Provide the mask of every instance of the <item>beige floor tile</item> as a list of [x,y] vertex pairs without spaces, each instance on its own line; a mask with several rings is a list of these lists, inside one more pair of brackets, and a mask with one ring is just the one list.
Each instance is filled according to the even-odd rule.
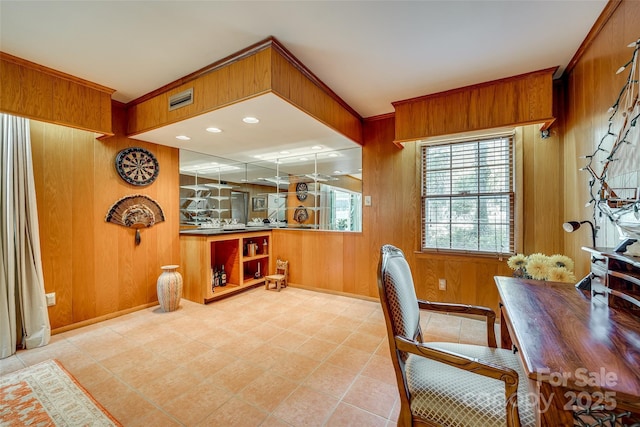
[[384,418],[368,412],[361,409],[344,403],[340,403],[325,425],[328,427],[349,427],[356,426],[379,427],[385,427],[388,420]]
[[369,320],[362,322],[358,327],[356,331],[357,332],[365,333],[371,335],[380,337],[386,339],[387,333],[386,326],[384,322],[384,318],[379,320],[371,321]]
[[[55,335],[49,345],[0,360],[1,375],[50,358],[58,359],[101,404],[126,426],[187,426],[246,425],[279,426],[395,426],[399,410],[399,400],[382,311],[378,303],[289,287],[278,293],[256,288],[230,298],[206,305],[183,301],[179,310],[167,314],[154,306],[114,319]],[[486,337],[484,321],[426,312],[421,321],[426,340],[476,343]]]
[[266,372],[247,385],[239,394],[242,399],[251,404],[270,413],[286,398],[298,387],[298,384],[283,377]]
[[0,375],[4,375],[24,368],[27,366],[22,360],[15,355],[13,355],[6,358],[0,360]]
[[194,335],[193,339],[208,345],[213,348],[218,348],[227,344],[236,342],[243,339],[244,335],[237,333],[222,326],[219,325],[215,327],[210,326],[205,328],[198,334]]
[[284,328],[277,326],[269,321],[256,325],[245,333],[247,335],[263,341],[268,341],[278,335],[284,332]]
[[350,347],[341,344],[331,355],[327,357],[326,361],[333,364],[354,372],[359,372],[364,367],[371,357],[372,353],[363,351]]
[[315,360],[321,361],[325,359],[336,349],[336,345],[328,341],[322,340],[315,337],[311,337],[311,338],[301,345],[301,346],[294,350],[296,354],[297,353],[311,358]]
[[167,427],[179,426],[183,425],[174,418],[168,415],[164,412],[158,409],[154,409],[127,423],[127,427],[147,427],[151,426],[158,427]]
[[424,335],[432,337],[433,336],[439,337],[439,340],[444,341],[455,341],[459,339],[461,321],[460,317],[438,314],[431,314],[429,320],[425,322],[422,319],[421,324],[425,323],[425,325],[422,329]]
[[288,423],[287,423],[273,416],[269,416],[260,426],[261,427],[290,427],[293,425]]
[[373,355],[361,372],[362,375],[379,380],[392,385],[396,386],[397,382],[394,368],[390,357],[388,357]]
[[233,393],[237,393],[265,371],[261,368],[252,366],[241,359],[238,359],[223,368],[211,377],[211,378],[216,384],[225,388]]
[[343,345],[358,349],[362,351],[371,353],[375,352],[378,347],[382,341],[383,337],[371,335],[364,333],[354,332],[342,342],[342,346]]
[[55,359],[58,355],[74,353],[77,353],[76,348],[66,340],[62,339],[63,340],[58,339],[48,345],[28,350],[21,350],[16,353],[16,356],[26,365],[32,365],[50,359]]
[[103,405],[110,407],[118,406],[121,399],[133,396],[139,397],[139,393],[128,385],[117,378],[112,376],[107,378],[103,381],[92,385],[88,384],[86,387],[95,399]]
[[159,354],[163,357],[177,364],[182,364],[212,350],[210,346],[201,342],[190,339],[180,344],[172,343],[167,343],[166,348],[162,350]]
[[220,351],[234,356],[239,358],[248,353],[254,352],[259,346],[263,344],[263,341],[254,338],[246,335],[239,335],[236,339],[230,340],[221,345],[216,347]]
[[297,389],[279,405],[273,414],[284,421],[296,426],[322,426],[333,412],[339,401],[335,398],[318,392],[303,386]]
[[315,332],[314,337],[328,341],[338,344],[342,343],[352,332],[350,329],[346,329],[341,327],[337,327],[329,325],[327,325]]
[[146,416],[148,414],[158,409],[155,405],[153,405],[142,396],[132,390],[126,389],[117,400],[105,402],[98,400],[117,420],[125,426],[135,425],[139,425]]
[[189,370],[190,370],[193,374],[202,378],[209,378],[222,369],[237,360],[237,357],[231,355],[220,351],[216,349],[211,349],[190,359],[182,360],[179,365]]
[[85,388],[90,389],[98,384],[102,383],[107,380],[114,377],[113,373],[99,365],[92,365],[77,369],[70,369],[65,366],[65,367]]
[[207,427],[246,427],[259,426],[267,418],[268,414],[236,397],[233,397],[227,401],[219,408],[209,415],[205,420],[198,424],[198,426]]
[[270,373],[281,376],[296,382],[301,382],[312,372],[319,366],[320,362],[318,361],[302,355],[294,353],[289,353],[289,355],[283,360],[273,365],[269,370]]
[[186,368],[178,367],[161,375],[155,375],[147,382],[138,387],[139,392],[158,405],[161,406],[174,399],[186,392],[192,387],[195,386],[201,382],[201,378],[195,376]]
[[388,419],[393,408],[394,404],[398,397],[398,391],[396,386],[371,378],[364,376],[359,376],[354,382],[342,401],[353,405],[364,410]]
[[270,344],[281,347],[289,351],[293,351],[299,347],[310,338],[305,334],[294,332],[288,330],[284,330],[283,332],[277,335],[268,341]]
[[316,390],[333,396],[337,398],[341,398],[349,388],[357,376],[357,374],[351,370],[347,370],[332,364],[326,362],[321,365],[305,380],[304,385]]
[[241,356],[241,359],[245,361],[252,366],[259,367],[266,370],[277,364],[287,363],[288,357],[291,353],[283,348],[267,342],[261,345],[253,351],[245,354]]
[[202,421],[230,399],[233,395],[228,391],[216,386],[208,379],[198,384],[192,386],[186,391],[172,400],[162,405],[163,410],[169,413],[185,426],[192,426]]

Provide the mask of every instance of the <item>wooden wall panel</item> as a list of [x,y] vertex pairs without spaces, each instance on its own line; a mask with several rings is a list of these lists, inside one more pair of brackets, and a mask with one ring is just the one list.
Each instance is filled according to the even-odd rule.
[[428,137],[518,125],[547,122],[553,120],[552,85],[553,68],[435,94],[393,103],[396,113],[396,128],[395,142],[413,141]]
[[542,139],[538,125],[524,126],[521,131],[523,144],[523,194],[516,199],[523,203],[523,219],[522,224],[524,231],[522,250],[525,254],[540,252],[549,255],[559,253],[563,250],[564,232],[562,228],[563,218],[563,201],[565,190],[562,185],[563,179],[563,156],[562,147],[555,123],[549,138]]
[[0,52],[0,75],[2,75],[2,84],[0,88],[0,111],[41,121],[97,132],[108,135],[112,134],[111,121],[111,95],[113,90],[10,55]]
[[36,70],[6,60],[0,55],[0,74],[2,77],[2,85],[0,85],[0,110],[7,113],[33,118],[38,118],[44,120],[52,120],[53,116],[53,82],[54,78],[50,75],[41,73]]
[[[177,209],[179,205],[178,150],[127,138],[120,134],[102,141],[96,140],[95,134],[75,129],[32,121],[32,139],[45,285],[46,292],[56,292],[57,304],[49,308],[52,329],[64,329],[76,324],[83,324],[149,305],[157,301],[155,287],[161,264],[180,264],[179,227]],[[105,216],[112,204],[122,197],[131,194],[145,194],[157,201],[165,212],[165,221],[150,228],[141,230],[142,242],[138,247],[134,243],[135,230],[105,222]],[[119,178],[114,166],[115,155],[122,149],[131,146],[141,146],[153,152],[160,161],[160,175],[154,183],[146,187],[131,186]],[[114,107],[114,120],[121,121],[126,117],[122,108]]]
[[[265,93],[270,87],[270,49],[263,49],[252,55],[238,60],[191,79],[184,79],[184,83],[159,91],[152,96],[139,102],[134,101],[128,105],[128,123],[127,134],[131,136],[172,123],[192,117]],[[192,87],[194,103],[168,112],[168,100],[170,96],[181,92]]]
[[343,107],[340,102],[330,95],[323,89],[306,76],[277,49],[273,49],[272,56],[272,90],[284,99],[316,119],[358,143],[362,145],[362,124],[359,116]]
[[[419,145],[409,144],[402,150],[393,144],[395,125],[393,116],[376,120],[365,120],[363,155],[363,194],[372,196],[372,206],[363,206],[363,233],[340,233],[288,230],[274,230],[273,239],[277,255],[291,260],[291,283],[322,290],[377,298],[377,271],[380,249],[383,244],[392,244],[402,249],[412,269],[418,297],[430,300],[484,305],[498,310],[498,297],[493,276],[513,274],[506,264],[506,258],[418,253],[420,242]],[[562,147],[556,134],[547,140],[541,140],[536,126],[528,126],[521,131],[524,151],[521,155],[524,167],[522,193],[517,195],[517,203],[523,204],[523,216],[527,231],[523,245],[530,252],[556,253],[562,249],[561,207],[563,194],[561,174],[562,164]],[[440,278],[447,279],[447,291],[440,291],[437,284]]]
[[[590,45],[581,47],[579,58],[574,58],[574,66],[563,77],[566,94],[564,146],[564,187],[569,189],[564,200],[565,220],[581,220],[592,219],[593,207],[585,207],[585,203],[589,201],[588,185],[589,175],[578,170],[586,164],[586,160],[578,157],[593,153],[600,140],[607,130],[608,108],[614,103],[627,76],[626,72],[616,75],[616,70],[630,59],[631,49],[626,46],[640,37],[640,2],[624,0],[619,3],[613,1],[608,7],[611,11],[608,21],[599,23],[603,26],[595,29],[591,32],[596,36],[589,37]],[[564,252],[576,260],[576,275],[580,277],[587,274],[589,267],[589,255],[581,250],[581,246],[591,246],[590,230],[580,230],[566,235],[564,241]],[[617,239],[611,234],[618,234],[604,221],[596,224],[600,226],[598,245]]]
[[[208,70],[194,73],[128,104],[128,127],[127,134],[130,136],[201,114],[272,91],[293,105],[330,127],[358,143],[362,144],[362,124],[359,115],[345,106],[343,102],[307,70],[288,52],[274,40],[268,40],[256,47],[256,51],[242,51],[237,54],[238,59],[228,58],[218,65],[212,64]],[[189,88],[194,88],[194,103],[170,112],[168,112],[168,96],[184,91]]]

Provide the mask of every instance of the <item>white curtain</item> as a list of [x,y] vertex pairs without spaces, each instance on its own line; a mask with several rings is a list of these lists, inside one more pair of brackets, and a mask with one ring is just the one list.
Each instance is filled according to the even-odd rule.
[[16,343],[20,340],[24,348],[33,348],[48,344],[50,337],[50,327],[45,296],[40,249],[39,232],[31,150],[29,120],[0,113],[0,132],[2,147],[0,154],[1,175],[0,180],[0,233],[2,237],[0,248],[0,358],[8,357],[16,352]]

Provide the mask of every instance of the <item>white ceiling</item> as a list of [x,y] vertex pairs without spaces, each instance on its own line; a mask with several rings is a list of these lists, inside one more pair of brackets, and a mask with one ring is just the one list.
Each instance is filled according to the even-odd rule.
[[[127,102],[273,35],[319,78],[363,117],[393,112],[392,102],[559,65],[558,76],[572,57],[606,4],[605,0],[562,0],[369,1],[15,1],[0,0],[0,51],[115,89],[114,99]],[[268,122],[280,121],[279,135],[293,145],[297,135],[291,123],[301,119],[300,114],[273,116],[268,111],[280,112],[280,106],[272,105],[261,119]],[[260,140],[242,141],[230,139],[218,146],[213,143],[206,146],[212,154],[227,155],[231,146],[237,152],[253,148]],[[279,142],[265,133],[260,135],[263,147],[270,149]],[[300,146],[307,145],[309,136],[300,133]],[[223,138],[231,138],[230,132],[223,132]],[[336,137],[329,131],[323,137]]]

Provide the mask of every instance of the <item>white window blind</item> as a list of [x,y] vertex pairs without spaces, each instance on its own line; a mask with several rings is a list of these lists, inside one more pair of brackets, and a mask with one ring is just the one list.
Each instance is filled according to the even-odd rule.
[[452,142],[422,146],[422,250],[446,250],[466,252],[495,253],[513,253],[514,249],[513,138],[512,134],[462,142]]

